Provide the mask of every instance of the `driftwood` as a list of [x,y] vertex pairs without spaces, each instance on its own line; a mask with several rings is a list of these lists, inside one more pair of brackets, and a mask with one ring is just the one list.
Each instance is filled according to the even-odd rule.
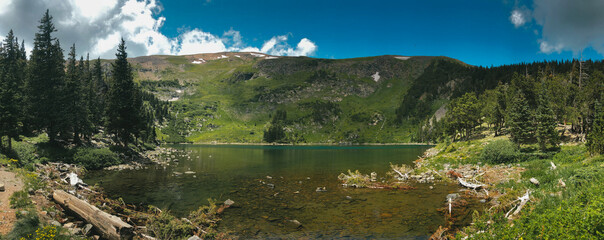
[[481,184],[477,184],[468,182],[461,178],[458,178],[459,183],[463,186],[469,188],[476,190],[477,189],[483,187],[483,185]]
[[[520,197],[516,200],[513,202],[519,202],[516,206],[512,207],[506,214],[505,217],[509,219],[512,219],[513,216],[518,214],[522,209],[525,204],[530,200],[530,190],[526,190],[528,191],[521,197]],[[511,214],[509,214],[513,211],[511,210],[516,210]]]
[[392,170],[401,176],[402,179],[407,179],[409,178],[407,173],[404,174],[397,170],[393,167],[392,166]]
[[70,210],[86,221],[92,224],[98,232],[102,234],[104,238],[112,240],[125,239],[132,239],[133,235],[133,226],[124,222],[118,217],[114,216],[102,211],[96,207],[72,195],[61,190],[55,190],[53,193],[53,199],[62,206]]
[[552,170],[556,170],[557,168],[557,166],[551,161],[550,160],[550,165],[551,165],[550,169]]

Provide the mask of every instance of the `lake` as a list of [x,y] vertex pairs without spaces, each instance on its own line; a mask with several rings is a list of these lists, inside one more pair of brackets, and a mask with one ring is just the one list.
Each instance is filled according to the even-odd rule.
[[[452,184],[414,184],[415,189],[407,190],[363,189],[343,188],[337,177],[340,173],[357,169],[366,174],[375,171],[380,179],[388,172],[390,163],[411,165],[430,146],[271,146],[207,145],[170,145],[178,152],[167,154],[163,157],[179,160],[167,166],[153,165],[146,169],[115,171],[94,171],[87,174],[85,181],[90,184],[99,183],[111,197],[121,197],[128,203],[144,203],[171,210],[176,215],[184,217],[187,213],[208,203],[207,199],[212,198],[221,202],[227,199],[233,200],[235,205],[224,212],[218,228],[244,238],[354,238],[425,239],[446,220],[436,209],[444,206],[446,194],[457,191],[458,187]],[[296,219],[302,224],[301,228],[292,227],[287,221]],[[326,192],[316,192],[317,187],[326,187]],[[184,174],[188,170],[196,173]]]

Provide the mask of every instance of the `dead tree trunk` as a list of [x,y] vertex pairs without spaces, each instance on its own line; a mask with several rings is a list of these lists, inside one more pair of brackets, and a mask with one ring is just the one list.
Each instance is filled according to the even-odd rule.
[[103,237],[111,240],[128,239],[132,239],[133,235],[133,227],[130,225],[124,222],[118,217],[114,216],[102,211],[96,207],[76,197],[61,190],[55,190],[53,194],[53,199],[62,206],[70,210],[86,221],[94,226],[97,231],[103,235]]

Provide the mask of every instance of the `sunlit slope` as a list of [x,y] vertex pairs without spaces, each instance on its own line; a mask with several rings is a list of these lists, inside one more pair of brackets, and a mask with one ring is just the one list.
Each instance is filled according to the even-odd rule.
[[[185,56],[151,56],[135,58],[130,60],[136,72],[136,79],[147,90],[156,94],[165,100],[173,101],[175,121],[163,127],[159,136],[169,141],[187,141],[201,143],[217,142],[230,143],[236,142],[249,143],[261,143],[263,133],[268,127],[272,114],[278,109],[287,110],[287,136],[290,141],[302,143],[340,143],[407,142],[415,126],[409,122],[397,122],[395,111],[400,107],[406,93],[427,67],[438,61],[445,61],[466,68],[465,64],[445,57],[418,57],[384,56],[337,60],[300,57],[277,57],[254,53],[216,53]],[[429,108],[435,112],[444,102],[436,99]]]

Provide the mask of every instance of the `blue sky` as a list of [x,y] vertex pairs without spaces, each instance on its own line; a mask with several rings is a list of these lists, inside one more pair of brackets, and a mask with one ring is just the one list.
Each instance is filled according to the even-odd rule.
[[[164,10],[162,14],[167,18],[162,31],[173,38],[179,34],[179,29],[198,28],[208,32],[219,33],[234,29],[240,32],[247,42],[257,45],[274,35],[289,35],[293,39],[308,38],[318,46],[314,56],[324,58],[348,58],[389,54],[404,55],[443,55],[459,59],[470,64],[487,66],[523,62],[558,59],[568,59],[573,57],[573,51],[546,53],[540,52],[539,35],[530,27],[516,27],[510,20],[510,14],[517,5],[495,0],[435,1],[283,1],[274,0],[266,1],[224,0],[201,1],[197,0],[163,1]],[[599,59],[603,56],[588,48],[584,53],[584,57]]]
[[66,46],[75,43],[79,54],[90,53],[92,57],[112,58],[120,38],[126,39],[130,56],[162,54],[182,55],[198,53],[229,51],[256,51],[274,55],[307,56],[323,58],[350,58],[390,54],[412,56],[417,55],[446,56],[458,59],[470,64],[487,66],[546,60],[561,60],[576,57],[602,59],[604,46],[604,0],[569,1],[565,0],[474,0],[452,1],[437,0],[413,1],[377,0],[373,1],[311,0],[286,1],[270,0],[99,0],[0,0],[0,36],[14,28],[16,36],[26,40],[26,48],[31,49],[33,36],[44,9],[50,9],[58,29],[57,35]]

